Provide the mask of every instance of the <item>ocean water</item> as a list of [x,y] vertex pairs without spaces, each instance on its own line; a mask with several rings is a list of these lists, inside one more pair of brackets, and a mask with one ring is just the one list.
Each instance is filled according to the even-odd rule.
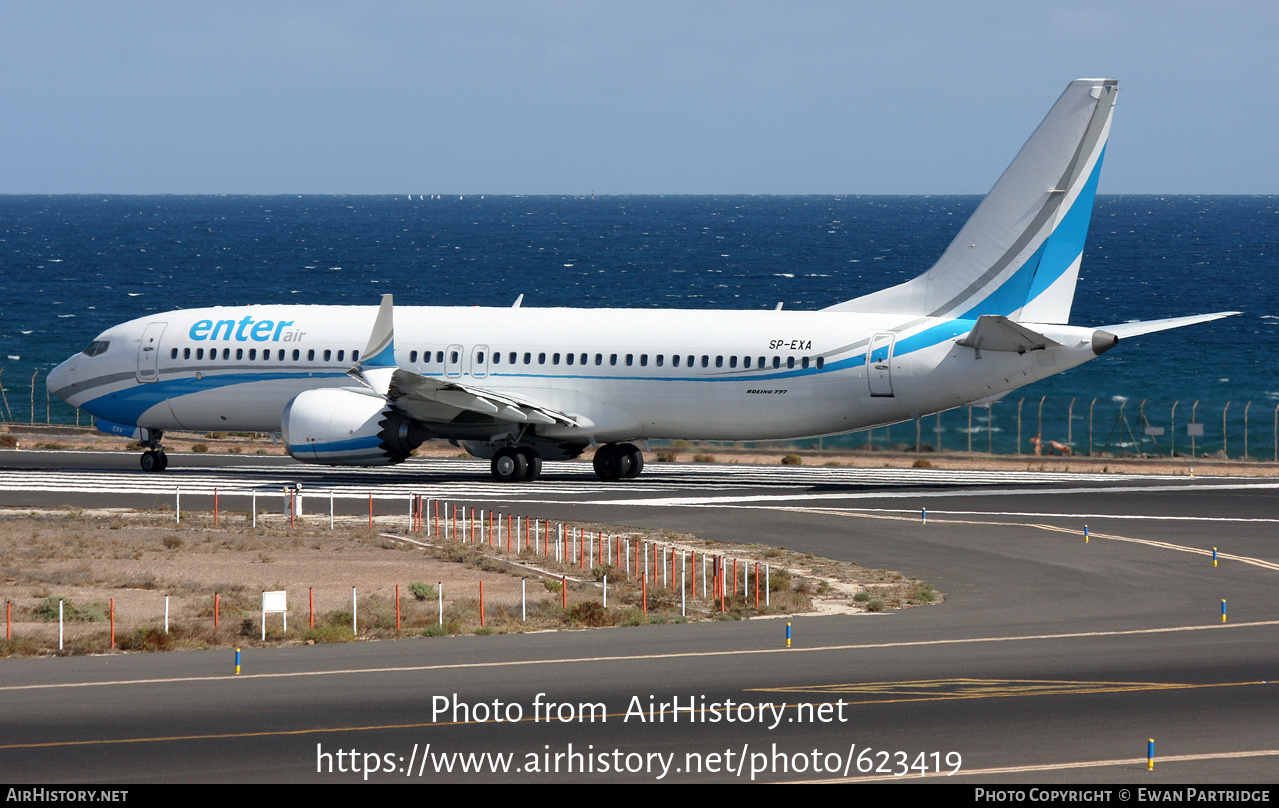
[[[74,411],[55,400],[46,406],[42,374],[112,324],[154,312],[187,307],[252,303],[373,303],[390,291],[402,305],[508,305],[522,292],[525,306],[717,308],[815,309],[900,282],[930,267],[981,199],[977,196],[703,196],[501,197],[311,196],[86,196],[0,196],[0,382],[5,392],[0,418],[74,421]],[[1139,435],[1145,425],[1175,426],[1183,435],[1194,400],[1196,420],[1208,424],[1196,450],[1220,448],[1224,410],[1229,453],[1240,454],[1244,410],[1249,412],[1251,455],[1271,456],[1279,393],[1279,286],[1273,279],[1279,251],[1279,196],[1101,196],[1096,203],[1071,323],[1091,326],[1223,310],[1241,310],[1236,318],[1133,339],[1080,368],[1017,391],[992,407],[993,431],[987,434],[985,407],[975,411],[972,433],[965,412],[947,414],[940,439],[949,448],[1012,447],[1016,403],[1023,398],[1023,450],[1034,432],[1080,447],[1090,406],[1095,443],[1170,450],[1165,436],[1156,447]],[[872,440],[914,443],[915,425],[903,425]],[[925,441],[937,442],[932,422],[921,426]],[[1037,419],[1040,398],[1045,398],[1044,426]],[[34,414],[31,403],[32,373],[36,374]]]

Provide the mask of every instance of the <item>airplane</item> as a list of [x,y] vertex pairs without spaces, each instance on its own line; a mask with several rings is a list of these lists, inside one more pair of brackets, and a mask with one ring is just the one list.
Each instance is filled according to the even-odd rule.
[[1089,361],[1127,338],[1230,316],[1229,312],[1093,327],[1067,325],[1118,88],[1114,79],[1073,80],[937,262],[923,274],[895,286],[815,311],[525,308],[521,294],[512,307],[395,307],[389,294],[376,306],[266,305],[204,308],[151,314],[108,329],[49,374],[47,386],[59,398],[96,416],[98,429],[140,441],[142,469],[161,472],[169,463],[160,440],[167,429],[279,432],[292,458],[310,464],[377,466],[401,462],[427,439],[448,439],[490,463],[494,478],[508,482],[534,480],[544,460],[572,459],[594,445],[593,471],[606,482],[635,478],[644,468],[640,444],[656,439],[748,441],[816,437],[887,425],[966,405],[991,402],[1022,386]]

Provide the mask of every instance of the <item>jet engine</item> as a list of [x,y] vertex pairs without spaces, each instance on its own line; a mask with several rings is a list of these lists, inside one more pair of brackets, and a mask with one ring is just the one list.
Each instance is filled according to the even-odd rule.
[[350,390],[328,388],[304,391],[292,399],[284,409],[281,424],[286,449],[292,457],[302,462],[330,465],[377,466],[399,463],[408,457],[412,451],[431,435],[426,427],[390,407],[385,400]]

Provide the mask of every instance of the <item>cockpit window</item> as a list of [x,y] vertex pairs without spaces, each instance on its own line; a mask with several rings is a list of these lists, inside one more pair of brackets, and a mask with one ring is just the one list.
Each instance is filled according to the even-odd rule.
[[102,354],[108,349],[109,341],[95,340],[83,351],[87,356],[92,357]]

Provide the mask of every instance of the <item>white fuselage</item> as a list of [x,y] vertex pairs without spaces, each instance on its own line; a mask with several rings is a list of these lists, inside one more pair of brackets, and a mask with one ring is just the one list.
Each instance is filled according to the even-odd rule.
[[[574,416],[578,423],[537,426],[539,437],[585,442],[651,439],[764,440],[835,434],[908,419],[991,398],[1093,358],[1092,329],[1055,325],[1033,326],[1061,345],[1024,353],[979,351],[955,343],[974,328],[974,321],[830,311],[703,311],[691,310],[396,307],[395,312],[395,364],[418,374],[510,394]],[[279,431],[283,408],[301,391],[320,388],[361,389],[347,374],[367,344],[378,307],[300,306],[245,306],[164,312],[107,329],[94,343],[108,343],[97,355],[77,354],[50,374],[49,388],[66,401],[111,422],[151,429]],[[445,437],[489,439],[459,427]],[[430,423],[430,412],[414,412],[414,416]]]

